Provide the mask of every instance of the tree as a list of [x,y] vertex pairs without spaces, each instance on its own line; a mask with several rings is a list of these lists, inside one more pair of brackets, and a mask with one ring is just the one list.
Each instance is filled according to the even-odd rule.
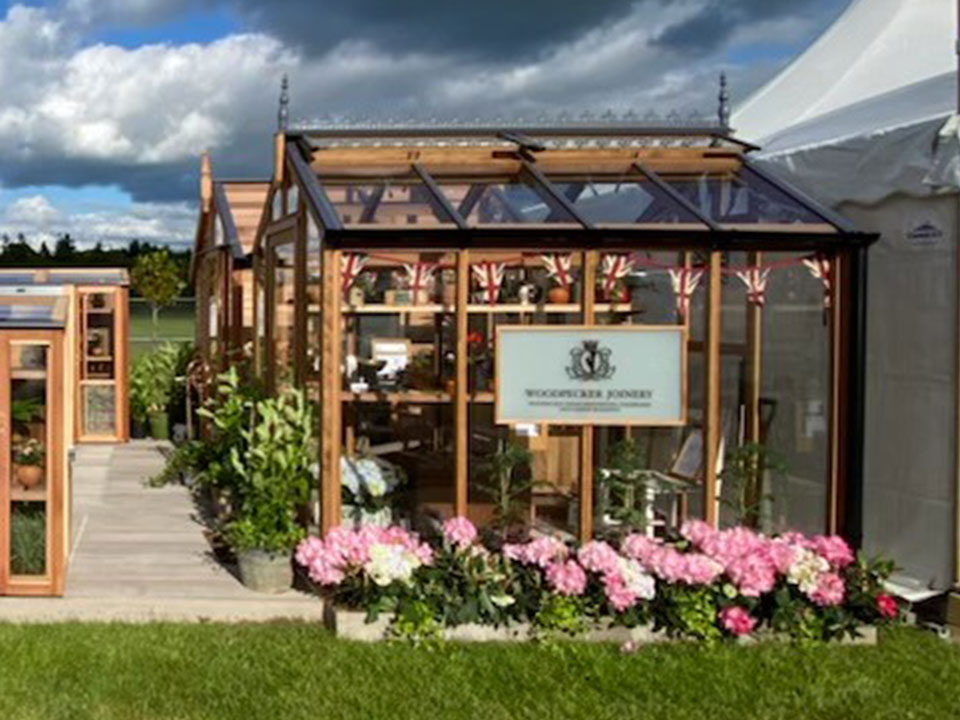
[[64,234],[56,241],[54,251],[54,257],[60,260],[67,260],[73,258],[76,254],[76,248],[70,234]]
[[131,274],[131,281],[135,289],[151,304],[151,339],[155,341],[158,324],[159,310],[172,304],[186,285],[182,280],[180,266],[166,249],[138,256]]

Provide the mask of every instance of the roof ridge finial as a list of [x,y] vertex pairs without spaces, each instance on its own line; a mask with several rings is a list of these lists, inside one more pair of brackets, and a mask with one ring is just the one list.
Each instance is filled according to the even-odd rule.
[[719,80],[718,109],[718,120],[722,129],[729,129],[730,123],[730,117],[729,98],[727,78],[725,71],[721,71]]
[[278,120],[278,132],[287,132],[289,123],[289,86],[288,75],[284,72],[281,82],[281,90],[279,99]]

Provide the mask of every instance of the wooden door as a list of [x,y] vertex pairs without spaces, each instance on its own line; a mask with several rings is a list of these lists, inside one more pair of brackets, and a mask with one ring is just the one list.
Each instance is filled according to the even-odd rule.
[[63,404],[64,372],[62,331],[11,330],[0,332],[0,594],[19,595],[60,595],[63,591],[66,556],[65,474],[66,468]]

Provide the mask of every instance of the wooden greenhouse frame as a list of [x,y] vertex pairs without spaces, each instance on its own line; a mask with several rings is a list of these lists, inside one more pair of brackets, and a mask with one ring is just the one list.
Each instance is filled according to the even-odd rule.
[[[473,419],[494,401],[494,393],[476,384],[468,340],[473,328],[492,328],[507,314],[519,324],[549,324],[563,317],[580,326],[634,321],[637,309],[594,290],[610,255],[668,256],[681,268],[705,271],[696,310],[679,319],[690,330],[693,315],[699,336],[688,342],[700,358],[690,401],[698,403],[704,451],[696,491],[702,517],[717,525],[721,511],[717,501],[724,429],[723,367],[729,341],[724,337],[723,313],[742,313],[746,330],[735,360],[743,370],[741,441],[762,441],[764,324],[761,304],[739,300],[738,310],[724,301],[734,286],[727,281],[736,262],[758,268],[768,255],[814,258],[827,265],[824,321],[829,344],[829,378],[822,424],[827,444],[823,528],[859,540],[862,475],[865,250],[876,236],[863,233],[749,160],[753,147],[734,139],[720,126],[647,127],[637,123],[576,123],[556,126],[347,126],[280,132],[275,138],[275,169],[264,200],[255,243],[245,261],[254,269],[254,296],[263,293],[265,313],[253,313],[253,356],[268,387],[292,384],[307,387],[320,415],[321,525],[325,530],[341,523],[341,456],[357,453],[359,413],[374,405],[393,421],[409,407],[427,408],[420,424],[451,435],[452,461],[435,472],[449,474],[449,497],[442,514],[471,513],[470,472]],[[352,388],[344,369],[361,354],[357,317],[396,315],[402,328],[419,315],[417,333],[436,333],[433,367],[437,387],[388,390]],[[544,252],[568,254],[579,280],[579,296],[564,302],[488,302],[478,299],[473,267],[482,263],[504,264],[523,279],[540,272],[537,257]],[[390,274],[407,265],[430,264],[446,277],[443,294],[406,297],[355,304],[348,292],[351,256],[363,255],[366,269]],[[553,466],[579,463],[579,479],[569,503],[581,539],[594,535],[597,427],[589,425],[566,432],[577,444],[550,445]],[[615,193],[625,186],[649,205],[608,211],[581,202],[584,186]],[[819,422],[801,418],[797,435],[821,433]],[[452,363],[447,380],[441,381],[440,353]],[[733,191],[748,210],[734,208]]]

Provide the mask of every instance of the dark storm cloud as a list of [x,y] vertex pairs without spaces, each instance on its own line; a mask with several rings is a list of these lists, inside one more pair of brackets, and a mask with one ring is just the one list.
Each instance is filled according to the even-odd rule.
[[562,42],[573,39],[591,29],[628,14],[636,0],[448,0],[442,3],[435,0],[281,0],[267,4],[257,0],[232,0],[232,4],[254,28],[274,33],[311,54],[322,54],[344,40],[368,41],[388,52],[438,52],[501,60],[532,56]]
[[666,49],[703,54],[716,51],[730,38],[737,29],[762,21],[812,13],[825,14],[849,4],[850,0],[707,0],[700,11],[684,21],[669,27],[655,40],[655,44]]

